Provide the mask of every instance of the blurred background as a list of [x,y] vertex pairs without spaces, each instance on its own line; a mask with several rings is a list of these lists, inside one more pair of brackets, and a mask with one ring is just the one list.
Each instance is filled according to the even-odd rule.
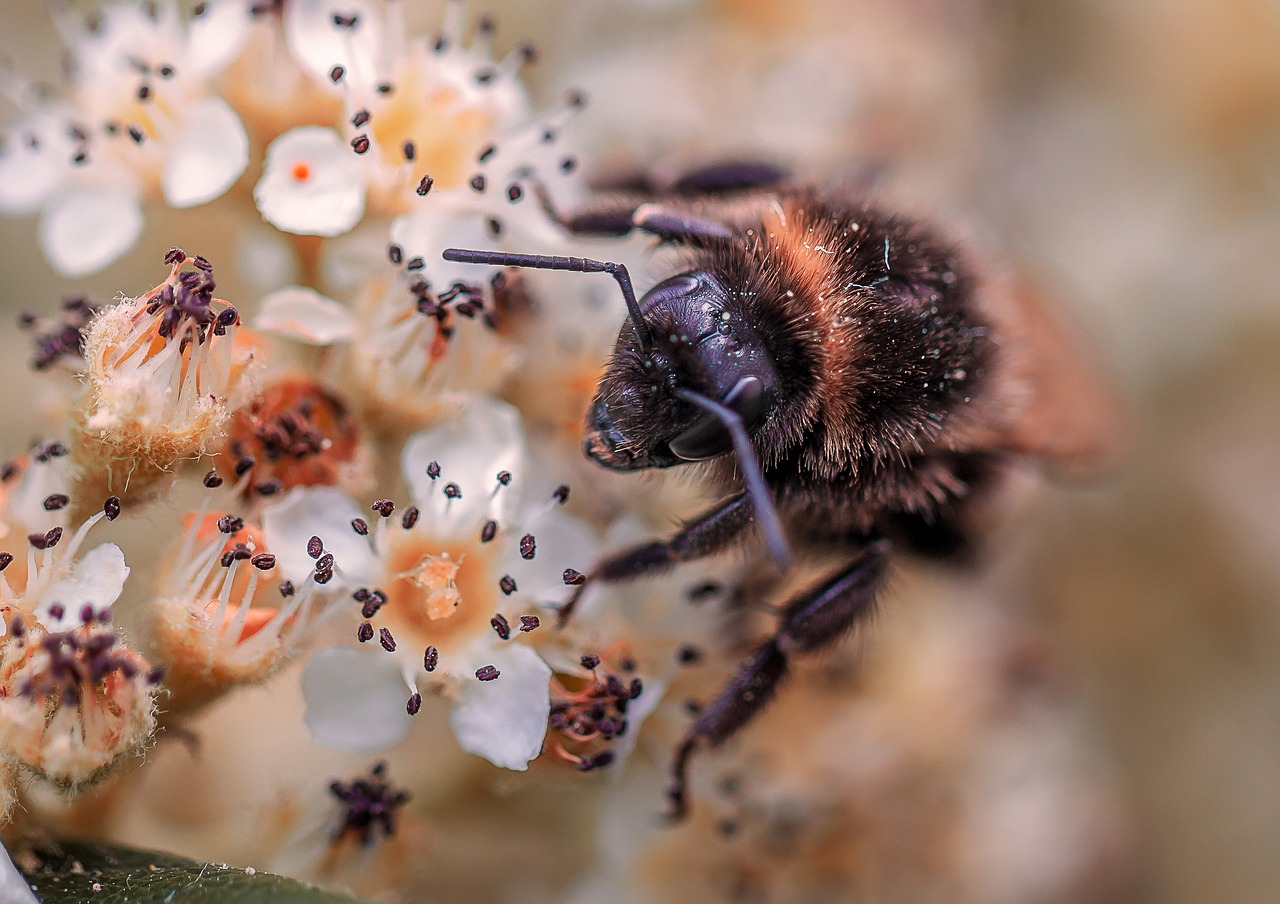
[[[724,157],[772,159],[818,181],[868,182],[893,203],[953,224],[1039,280],[1089,337],[1128,405],[1129,453],[1113,474],[1088,487],[1052,487],[1039,496],[1000,541],[981,580],[1047,632],[1128,815],[1133,878],[1120,886],[1123,901],[1271,903],[1280,895],[1280,392],[1280,5],[1272,0],[1008,0],[812,0],[784,4],[766,0],[543,0],[506,4],[491,0],[471,7],[496,16],[498,49],[532,38],[542,55],[528,77],[536,95],[548,103],[569,86],[584,86],[593,100],[577,127],[582,159],[600,176],[639,169],[663,172]],[[180,243],[212,258],[235,241],[234,199],[222,199],[195,217],[152,211],[143,239],[125,261],[75,284],[57,278],[40,255],[33,221],[0,219],[0,358],[5,364],[0,403],[3,455],[17,453],[37,430],[40,390],[19,362],[30,354],[15,324],[19,309],[47,310],[64,294],[81,291],[99,299],[140,292],[157,280],[159,250]],[[21,0],[0,5],[0,54],[32,77],[56,80],[61,47],[40,2]],[[429,29],[437,21],[438,3],[409,3],[410,19]]]

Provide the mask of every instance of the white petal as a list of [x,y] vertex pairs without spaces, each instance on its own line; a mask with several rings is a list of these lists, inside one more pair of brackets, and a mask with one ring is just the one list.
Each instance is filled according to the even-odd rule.
[[288,286],[263,298],[260,310],[252,323],[256,329],[312,345],[326,345],[350,341],[355,337],[357,322],[354,314],[339,302],[321,295],[313,289],[299,286]]
[[[121,549],[113,543],[105,543],[91,549],[81,556],[69,573],[46,590],[36,609],[36,618],[49,628],[80,624],[79,612],[87,603],[96,611],[108,610],[119,597],[130,571]],[[55,619],[49,613],[49,608],[54,604],[62,605],[64,612],[61,618]]]
[[176,208],[184,208],[206,203],[224,194],[245,171],[249,160],[249,144],[244,128],[235,112],[221,98],[209,97],[197,102],[188,113],[183,129],[175,138],[166,161],[162,177],[163,194],[167,203]]
[[137,194],[131,185],[70,192],[54,198],[46,208],[40,220],[39,231],[41,247],[52,266],[64,277],[80,277],[99,270],[114,262],[133,247],[142,231],[144,220]]
[[499,767],[522,771],[541,751],[550,709],[549,682],[551,670],[532,649],[513,641],[489,648],[487,655],[472,659],[476,666],[493,665],[500,673],[496,679],[482,682],[472,674],[462,680],[449,721],[463,750],[481,755]]
[[[0,212],[21,215],[35,212],[67,175],[67,164],[74,152],[65,138],[66,124],[52,114],[37,114],[34,118],[6,131],[4,138],[5,148],[0,154]],[[33,137],[36,143],[34,148],[29,142]]]
[[213,0],[202,4],[203,12],[190,20],[187,31],[187,52],[184,69],[201,78],[211,77],[227,66],[243,47],[251,32],[253,18],[243,0]]
[[526,560],[518,554],[515,538],[510,541],[513,556],[503,565],[503,571],[515,580],[521,596],[542,605],[558,605],[564,603],[573,589],[564,584],[563,572],[570,567],[586,574],[596,560],[600,545],[599,537],[587,524],[556,506],[530,522],[521,523],[520,527],[536,538],[534,558]]
[[[491,515],[501,522],[508,512],[515,510],[527,456],[520,415],[515,407],[487,396],[471,396],[456,415],[414,435],[405,443],[401,458],[402,471],[415,503],[426,517],[434,518],[442,530],[468,531]],[[497,491],[497,473],[508,470],[513,476],[511,484]],[[445,486],[452,483],[461,490],[461,498],[449,499],[444,493]],[[426,475],[431,461],[440,464],[440,477],[434,480]]]
[[311,657],[303,673],[302,686],[306,706],[305,723],[313,739],[319,743],[346,750],[360,752],[381,750],[398,743],[408,734],[412,718],[405,709],[409,694],[396,656],[377,650],[335,646],[317,650]]
[[40,904],[39,900],[32,891],[24,878],[14,865],[3,846],[0,846],[0,900],[10,904]]
[[51,495],[69,495],[72,491],[71,466],[69,457],[63,456],[55,457],[31,455],[17,485],[12,487],[0,524],[20,524],[29,532],[37,529],[46,530],[52,526],[66,526],[68,510],[64,509],[50,513],[44,506],[44,501]]
[[[376,72],[382,44],[381,18],[371,5],[361,0],[294,0],[285,6],[284,23],[286,41],[292,55],[315,80],[331,88],[335,87],[329,75],[334,66],[341,65],[349,78],[360,77],[372,81]],[[357,25],[350,29],[334,26],[333,19],[334,14],[359,17]]]
[[449,262],[442,260],[443,251],[450,247],[486,250],[499,248],[486,225],[491,215],[472,202],[464,209],[454,204],[448,192],[440,191],[433,194],[430,203],[414,213],[399,216],[392,221],[389,231],[390,241],[402,248],[406,259],[421,257],[426,263],[426,273],[432,283],[443,288],[458,282],[474,285],[486,285],[501,268]]
[[264,293],[283,285],[296,282],[299,278],[297,260],[291,242],[277,230],[262,223],[245,224],[236,237],[235,259],[239,276],[249,288],[259,293]]
[[365,515],[347,495],[335,487],[316,486],[293,489],[277,502],[263,509],[263,523],[267,546],[276,556],[282,575],[296,583],[305,579],[314,569],[314,562],[307,553],[307,543],[312,536],[320,536],[326,550],[333,554],[340,576],[334,580],[340,585],[368,583],[376,577],[378,564],[367,539],[356,534],[351,527],[351,519]]
[[357,156],[335,131],[317,126],[306,126],[289,130],[272,142],[266,153],[263,176],[254,188],[255,203],[264,219],[283,231],[304,235],[335,236],[348,231],[363,217],[365,206],[365,172]]

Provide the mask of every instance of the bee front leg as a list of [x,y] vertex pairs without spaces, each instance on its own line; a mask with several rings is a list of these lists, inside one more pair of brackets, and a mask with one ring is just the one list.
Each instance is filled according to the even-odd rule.
[[591,582],[613,583],[632,579],[685,562],[708,556],[727,548],[756,519],[749,495],[744,492],[723,502],[689,522],[671,538],[638,545],[610,556],[597,563],[585,581],[577,586],[565,605],[559,611],[559,626],[566,625],[583,593]]
[[690,758],[699,748],[717,748],[751,721],[773,697],[787,674],[792,656],[816,651],[837,641],[867,616],[884,581],[892,545],[885,539],[873,540],[850,566],[819,586],[810,589],[791,599],[779,611],[778,625],[773,635],[750,653],[720,693],[704,707],[678,747],[674,756],[672,785],[668,788],[672,819],[679,820],[688,812],[687,777]]

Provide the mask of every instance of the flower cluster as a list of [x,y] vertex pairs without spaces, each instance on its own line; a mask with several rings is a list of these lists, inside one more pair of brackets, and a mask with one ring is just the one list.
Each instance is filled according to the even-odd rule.
[[[608,279],[444,262],[445,247],[596,256],[630,265],[641,290],[649,239],[569,236],[564,215],[587,198],[573,135],[584,95],[538,110],[522,78],[536,52],[523,43],[497,54],[493,22],[468,23],[464,2],[449,0],[433,34],[411,35],[403,0],[217,0],[195,4],[106,0],[91,22],[52,4],[71,62],[64,85],[44,91],[9,73],[1,82],[19,109],[0,143],[0,211],[38,214],[42,252],[64,276],[91,274],[122,258],[142,235],[144,210],[218,205],[180,218],[210,257],[163,245],[143,249],[164,279],[121,276],[114,303],[72,296],[19,315],[42,386],[53,396],[39,441],[0,467],[0,822],[14,831],[137,829],[143,847],[203,836],[225,859],[264,860],[275,869],[389,900],[418,900],[422,875],[454,876],[474,848],[487,859],[454,897],[468,897],[498,853],[537,841],[547,857],[523,856],[550,888],[634,875],[647,863],[706,857],[701,831],[733,818],[749,842],[724,857],[736,876],[772,855],[792,813],[804,824],[794,870],[806,880],[864,842],[824,801],[866,802],[849,772],[826,768],[816,783],[796,780],[841,708],[857,706],[862,689],[807,676],[781,732],[747,738],[733,763],[764,764],[741,794],[695,769],[698,844],[674,853],[642,831],[664,802],[647,784],[766,623],[759,600],[772,597],[752,565],[731,557],[690,563],[628,583],[586,580],[603,556],[657,537],[710,501],[699,487],[654,479],[641,485],[582,462],[581,418],[626,315]],[[952,792],[949,752],[902,766],[906,779]],[[966,743],[1011,721],[986,711],[956,716]],[[72,796],[146,758],[117,794]],[[970,695],[1003,687],[1001,676],[981,672]],[[654,900],[680,897],[658,882]],[[871,831],[911,834],[870,820]]]

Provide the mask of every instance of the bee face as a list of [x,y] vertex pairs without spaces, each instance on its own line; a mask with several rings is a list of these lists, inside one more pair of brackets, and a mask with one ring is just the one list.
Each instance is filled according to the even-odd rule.
[[584,449],[588,457],[613,470],[664,468],[686,462],[712,458],[732,449],[731,437],[721,420],[677,397],[677,389],[690,390],[725,405],[739,416],[749,433],[765,421],[778,402],[775,365],[761,338],[742,315],[741,307],[717,277],[703,269],[674,275],[653,287],[639,302],[651,339],[648,350],[644,349],[630,320],[621,330],[613,357],[587,416]]

